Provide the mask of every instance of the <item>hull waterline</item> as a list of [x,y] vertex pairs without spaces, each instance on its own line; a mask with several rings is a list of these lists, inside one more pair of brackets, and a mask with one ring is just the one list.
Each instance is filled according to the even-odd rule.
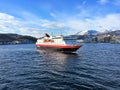
[[74,45],[46,45],[38,44],[36,45],[38,49],[50,50],[61,51],[59,52],[70,53],[75,52],[82,46]]

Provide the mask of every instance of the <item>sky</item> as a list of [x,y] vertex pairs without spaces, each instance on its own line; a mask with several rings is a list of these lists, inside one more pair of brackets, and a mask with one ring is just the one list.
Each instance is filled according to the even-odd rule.
[[75,34],[79,32],[82,32],[88,30],[96,30],[102,32],[106,30],[120,30],[120,0],[0,0],[0,33],[15,33],[25,35],[32,35],[30,36],[40,37],[45,33],[62,34],[60,33],[67,35],[71,34]]

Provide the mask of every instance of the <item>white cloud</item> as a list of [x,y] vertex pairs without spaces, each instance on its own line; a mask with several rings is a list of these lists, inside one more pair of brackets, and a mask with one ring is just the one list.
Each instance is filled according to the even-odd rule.
[[11,33],[15,33],[15,29],[14,31],[15,28],[20,26],[17,20],[17,17],[16,19],[12,16],[4,13],[0,13],[0,32],[3,33],[7,33],[7,32]]
[[90,29],[95,30],[102,31],[102,32],[106,30],[115,30],[120,29],[120,20],[119,22],[120,18],[120,14],[108,14],[110,15],[106,15],[105,17],[95,17],[94,19],[86,18],[86,20],[74,19],[76,20],[69,20],[65,22],[66,27],[70,28],[69,29],[69,30],[68,34],[69,33],[72,34],[70,33],[74,34],[81,31],[92,30]]
[[39,26],[39,23],[36,22],[36,23],[25,20],[22,20],[11,15],[3,13],[0,13],[0,33],[15,33],[27,35],[31,35],[37,37],[41,35],[37,35],[41,33],[38,33],[42,30],[38,29],[40,27],[36,28],[35,26]]
[[14,17],[5,13],[0,13],[0,20],[4,20],[9,19],[10,20],[14,19]]
[[49,22],[49,21],[46,23],[41,24],[41,26],[46,28],[49,29],[53,29],[62,28],[64,25],[64,23],[56,22]]
[[109,1],[107,0],[99,0],[99,3],[101,4],[105,4]]
[[106,17],[97,19],[96,18],[96,23],[98,23],[101,27],[102,25],[103,29],[109,29],[107,30],[113,29],[111,30],[120,29],[120,20],[119,22],[120,18],[120,14],[112,14],[108,15]]
[[33,21],[28,19],[26,20],[14,17],[14,16],[8,14],[2,13],[0,13],[0,33],[16,33],[25,35],[29,35],[37,37],[40,37],[44,32],[55,33],[53,32],[58,32],[58,33],[62,30],[61,32],[64,34],[74,34],[81,31],[84,31],[92,29],[93,30],[103,31],[108,30],[113,30],[120,29],[120,16],[119,12],[118,14],[111,14],[107,15],[104,17],[95,17],[91,19],[92,18],[87,18],[83,20],[84,19],[78,18],[77,17],[79,16],[75,15],[77,16],[73,16],[77,18],[71,18],[70,16],[64,17],[63,16],[60,20],[58,17],[58,20],[54,21],[47,20],[39,18],[40,19],[34,20]]
[[[15,33],[27,35],[31,35],[37,37],[41,37],[39,36],[43,35],[44,32],[55,32],[51,30],[58,30],[56,29],[61,28],[65,25],[63,23],[59,22],[51,21],[43,19],[38,18],[34,15],[33,14],[31,15],[30,13],[27,13],[23,14],[27,16],[24,16],[24,19],[17,18],[11,15],[3,13],[0,13],[0,33]],[[35,18],[35,19],[33,18],[34,16]],[[31,17],[32,16],[32,19]]]
[[24,28],[20,28],[20,33],[21,31],[22,35],[28,35],[36,37],[41,37],[39,36],[43,35],[44,30],[43,30],[36,28],[22,27]]
[[57,18],[56,14],[51,12],[50,14],[53,18]]

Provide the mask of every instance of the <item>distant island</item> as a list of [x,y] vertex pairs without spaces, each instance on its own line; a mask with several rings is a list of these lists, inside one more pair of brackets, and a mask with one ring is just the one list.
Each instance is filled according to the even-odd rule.
[[28,44],[35,43],[37,40],[37,38],[31,36],[23,35],[15,34],[7,33],[9,34],[4,34],[0,33],[0,45],[14,44]]
[[[98,32],[93,30],[89,30],[84,33],[82,33],[82,35],[79,33],[78,33],[74,35],[70,35],[65,37],[68,38],[75,38],[79,41],[77,42],[81,42],[81,41],[85,43],[115,43],[120,44],[120,30],[110,31],[100,33],[102,32]],[[7,34],[0,34],[0,45],[15,44],[31,44],[36,42],[37,40],[37,38],[32,36],[25,35],[13,34],[9,33]]]
[[120,30],[110,31],[102,32],[98,32],[94,30],[89,30],[85,32],[83,34],[83,31],[81,35],[81,32],[80,32],[75,35],[71,35],[68,37],[73,38],[77,38],[79,42],[80,41],[81,43],[81,41],[85,43],[113,43],[120,44]]

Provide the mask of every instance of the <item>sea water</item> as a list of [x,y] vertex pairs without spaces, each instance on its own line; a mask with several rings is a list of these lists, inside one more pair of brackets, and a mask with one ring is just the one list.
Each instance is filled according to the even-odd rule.
[[116,44],[102,43],[93,44],[87,43],[89,44],[85,44],[76,52],[78,53],[70,54],[66,54],[58,52],[42,50],[37,50],[35,44],[31,44],[11,45],[0,45],[0,90],[120,90],[120,44]]

